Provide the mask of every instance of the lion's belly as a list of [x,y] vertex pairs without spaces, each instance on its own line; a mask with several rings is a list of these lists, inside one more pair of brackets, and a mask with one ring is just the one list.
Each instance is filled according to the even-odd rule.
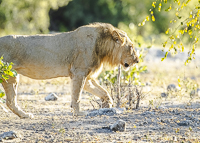
[[39,67],[18,67],[20,68],[15,68],[15,70],[19,73],[17,74],[21,74],[30,78],[35,79],[41,80],[54,78],[61,77],[68,77],[70,75],[69,70],[67,67],[47,67],[43,68]]

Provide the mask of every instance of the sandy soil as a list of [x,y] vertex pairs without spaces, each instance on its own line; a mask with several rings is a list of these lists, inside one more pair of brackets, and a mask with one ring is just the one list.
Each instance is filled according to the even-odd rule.
[[[19,137],[15,139],[6,141],[3,142],[85,142],[168,142],[172,141],[185,142],[200,142],[200,97],[196,96],[192,99],[189,95],[185,94],[181,96],[177,96],[161,97],[161,93],[166,91],[167,85],[171,83],[177,84],[177,76],[189,77],[199,84],[200,74],[198,67],[200,64],[197,60],[192,64],[187,67],[183,67],[182,58],[186,55],[183,55],[178,58],[172,57],[160,64],[160,54],[158,49],[152,49],[147,56],[144,63],[148,66],[149,71],[141,76],[142,81],[152,83],[149,87],[151,91],[149,95],[144,98],[141,102],[140,108],[136,110],[127,110],[120,114],[110,116],[106,115],[91,117],[87,116],[83,117],[77,117],[73,116],[70,106],[70,92],[69,79],[65,78],[60,78],[52,80],[42,81],[37,81],[29,79],[30,78],[21,77],[21,82],[18,90],[19,94],[18,103],[25,111],[33,113],[35,117],[34,119],[20,119],[10,111],[5,112],[0,105],[0,135],[9,131],[15,131]],[[109,125],[113,124],[120,119],[124,120],[126,123],[126,131],[122,132],[114,132],[108,129]],[[90,104],[91,96],[84,92],[82,96],[81,105],[82,109],[89,112],[93,110],[93,106]],[[60,98],[56,101],[45,101],[44,98],[51,92],[56,93]],[[1,103],[1,105],[7,109],[6,105]],[[197,54],[197,59],[199,58]]]

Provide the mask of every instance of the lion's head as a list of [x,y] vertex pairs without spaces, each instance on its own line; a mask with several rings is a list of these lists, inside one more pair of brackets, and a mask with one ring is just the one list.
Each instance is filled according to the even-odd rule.
[[120,52],[121,53],[115,55],[120,57],[120,64],[126,69],[133,65],[134,65],[134,64],[139,62],[139,59],[134,47],[133,43],[132,42],[129,38],[126,33],[120,30],[114,30],[112,33],[113,40],[115,41],[115,46],[114,46],[116,49],[117,47]]
[[133,44],[125,32],[116,28],[110,24],[102,23],[96,23],[92,24],[93,27],[97,27],[97,28],[99,32],[99,35],[96,42],[95,52],[98,57],[99,57],[100,61],[100,63],[104,63],[102,64],[107,65],[110,67],[114,67],[119,65],[120,64],[126,69],[133,65],[134,64],[139,62],[139,59],[135,50]]

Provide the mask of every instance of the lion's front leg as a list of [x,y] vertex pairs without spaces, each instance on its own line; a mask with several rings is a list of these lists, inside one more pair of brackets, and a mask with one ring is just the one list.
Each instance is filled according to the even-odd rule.
[[33,114],[29,113],[26,113],[18,106],[17,101],[17,88],[19,75],[16,77],[10,77],[6,82],[5,80],[2,84],[4,88],[6,95],[7,99],[6,97],[6,103],[10,110],[21,118],[33,118]]
[[107,91],[94,80],[92,79],[88,79],[90,80],[87,80],[85,84],[84,89],[92,94],[93,94],[99,97],[102,101],[102,108],[111,108],[113,104],[113,101],[111,97]]
[[85,76],[74,75],[72,79],[72,85],[71,83],[72,88],[70,89],[72,89],[71,102],[71,107],[73,108],[74,112],[75,115],[80,116],[86,115],[86,113],[80,111],[80,98],[85,82],[86,79]]

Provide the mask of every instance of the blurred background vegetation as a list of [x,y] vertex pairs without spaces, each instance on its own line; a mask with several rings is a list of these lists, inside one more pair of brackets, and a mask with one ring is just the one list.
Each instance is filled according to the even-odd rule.
[[[154,10],[154,14],[156,21],[149,20],[148,24],[142,27],[138,26],[138,23],[142,22],[150,12],[149,10],[152,8],[152,2],[156,1],[158,0],[149,0],[145,1],[139,0],[22,0],[18,1],[14,0],[0,0],[0,36],[11,34],[32,34],[49,33],[50,31],[61,32],[73,30],[80,26],[88,24],[94,22],[103,22],[110,23],[119,28],[127,32],[130,38],[135,40],[139,43],[144,43],[148,45],[152,43],[155,44],[162,44],[163,41],[167,39],[165,32],[170,25],[170,21],[175,17],[175,12],[158,12],[158,9]],[[189,5],[179,14],[187,17],[187,15],[197,2],[196,0],[190,1],[190,5]],[[167,3],[162,5],[162,9],[165,10],[169,8],[170,4],[175,5],[177,4],[173,1],[179,1],[177,0],[168,0]],[[164,3],[164,0],[159,0],[159,2]],[[157,1],[156,5],[160,4]]]
[[[53,32],[65,32],[73,30],[80,26],[95,22],[103,22],[110,23],[126,32],[131,40],[135,42],[136,47],[150,47],[153,45],[158,45],[162,48],[162,45],[169,37],[168,33],[173,32],[172,29],[181,24],[183,20],[188,18],[194,10],[194,8],[200,12],[196,7],[200,2],[195,0],[149,0],[145,1],[141,0],[22,0],[18,1],[14,0],[0,0],[0,36],[12,34],[18,34],[20,35],[25,34],[29,35],[36,34],[45,34]],[[145,56],[141,48],[140,53],[141,62],[138,67],[133,67],[128,74],[123,73],[124,77],[127,81],[135,75],[139,76],[140,72],[146,71],[146,67],[142,65],[142,58]],[[106,73],[110,76],[103,76],[108,78],[113,83],[116,79],[116,72],[113,71]],[[190,43],[189,34],[185,34],[182,41]],[[139,79],[135,77],[134,79],[138,85]],[[172,38],[170,43],[174,44],[174,39]],[[180,9],[184,4],[184,10]],[[197,20],[197,25],[200,25]],[[178,22],[180,18],[182,21]]]

